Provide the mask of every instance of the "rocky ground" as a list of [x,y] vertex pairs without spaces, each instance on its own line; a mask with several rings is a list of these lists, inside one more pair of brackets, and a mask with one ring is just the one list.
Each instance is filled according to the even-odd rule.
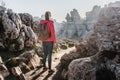
[[[47,71],[43,73],[41,73],[42,71],[42,66],[41,59],[42,61],[43,51],[41,45],[41,43],[37,43],[34,47],[30,48],[26,48],[26,49],[19,52],[2,51],[0,51],[1,57],[0,56],[1,60],[1,76],[5,78],[5,80],[11,80],[9,79],[16,80],[41,80],[47,76]],[[61,47],[59,46],[58,47],[54,49],[53,56],[52,60],[53,59],[52,63],[53,62],[52,66],[55,71],[54,74],[50,75],[49,75],[48,79],[51,80],[57,71],[56,68],[56,67],[59,63],[62,55],[63,56],[66,52],[67,53],[73,50],[74,48],[75,50],[74,45],[70,46],[66,46],[68,47],[62,45],[61,41],[60,41],[61,44],[57,44],[58,45],[60,45],[63,46]],[[62,47],[65,47],[67,48],[62,48]],[[65,43],[65,41],[62,41],[63,42]],[[68,43],[67,45],[69,45]],[[2,60],[3,58],[3,62]]]
[[54,77],[57,71],[57,69],[56,69],[60,62],[61,57],[65,54],[67,54],[71,51],[75,50],[75,47],[72,47],[65,50],[62,50],[59,52],[55,54],[53,54],[52,60],[53,58],[52,63],[52,68],[55,72],[53,74],[49,75],[48,72],[49,71],[44,71],[46,72],[42,71],[43,68],[42,67],[38,68],[35,69],[25,74],[25,75],[27,79],[28,80],[57,80],[55,79],[54,78]]

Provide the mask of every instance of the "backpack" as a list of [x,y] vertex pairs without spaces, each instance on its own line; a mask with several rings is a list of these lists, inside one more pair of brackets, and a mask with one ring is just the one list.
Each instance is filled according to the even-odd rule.
[[45,40],[49,38],[50,37],[50,33],[48,31],[47,27],[47,23],[43,24],[39,24],[38,27],[39,30],[38,35],[38,39],[41,40]]

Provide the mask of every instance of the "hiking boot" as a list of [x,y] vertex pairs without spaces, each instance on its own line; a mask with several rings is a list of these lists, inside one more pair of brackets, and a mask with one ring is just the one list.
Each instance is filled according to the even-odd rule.
[[49,75],[53,74],[55,71],[51,69],[48,71],[48,73]]

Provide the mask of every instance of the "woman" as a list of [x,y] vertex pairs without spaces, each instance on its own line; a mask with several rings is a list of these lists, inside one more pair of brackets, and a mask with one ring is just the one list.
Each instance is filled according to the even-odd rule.
[[41,20],[40,23],[41,24],[45,24],[46,22],[46,27],[47,27],[49,34],[50,32],[50,37],[47,39],[42,41],[43,43],[43,49],[44,53],[43,58],[43,71],[46,71],[47,70],[46,63],[46,59],[48,55],[48,62],[49,72],[48,70],[49,74],[50,74],[54,72],[51,68],[52,61],[52,57],[53,47],[56,46],[56,37],[54,27],[53,21],[50,20],[51,16],[51,14],[48,10],[45,14],[45,20]]

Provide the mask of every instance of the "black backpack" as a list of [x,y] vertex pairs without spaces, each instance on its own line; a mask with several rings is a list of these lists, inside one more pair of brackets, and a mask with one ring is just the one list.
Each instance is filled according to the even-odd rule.
[[38,39],[41,40],[45,40],[49,38],[50,37],[50,33],[48,32],[47,23],[43,24],[39,24],[38,27],[39,30],[38,35]]

